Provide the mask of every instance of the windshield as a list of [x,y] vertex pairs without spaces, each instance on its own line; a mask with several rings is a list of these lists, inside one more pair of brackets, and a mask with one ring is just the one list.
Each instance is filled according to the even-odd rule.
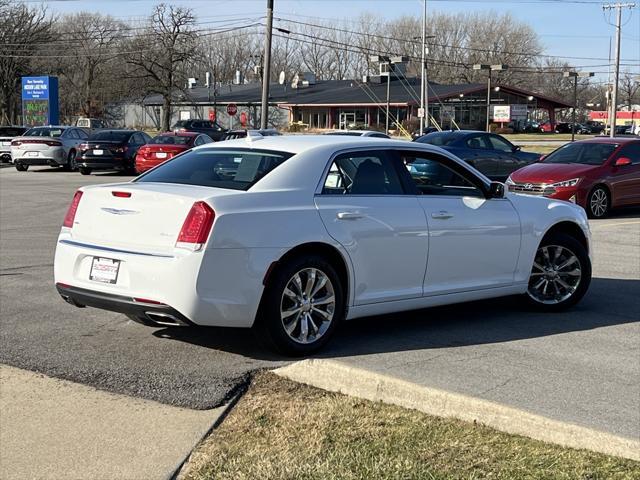
[[59,137],[63,134],[63,129],[47,128],[32,128],[26,132],[24,136],[31,136],[52,137]]
[[283,152],[251,150],[240,149],[228,150],[210,149],[192,150],[160,165],[160,166],[137,178],[135,182],[148,182],[171,183],[205,186],[241,190],[247,190],[263,177],[294,154]]
[[445,146],[450,144],[454,142],[459,136],[450,132],[433,132],[417,139],[416,141],[420,143],[425,143],[434,145],[439,146]]
[[111,131],[103,131],[94,134],[90,136],[89,141],[111,141],[124,142],[128,140],[132,133],[131,132]]
[[546,157],[542,162],[547,163],[582,164],[589,165],[602,165],[611,155],[616,148],[618,148],[619,144],[603,143],[571,143],[563,146],[556,150]]
[[152,139],[149,143],[152,144],[175,145],[188,145],[193,137],[187,136],[178,136],[164,135],[160,135]]

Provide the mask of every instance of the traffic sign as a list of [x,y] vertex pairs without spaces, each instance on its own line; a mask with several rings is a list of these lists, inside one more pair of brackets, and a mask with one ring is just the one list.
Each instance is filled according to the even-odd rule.
[[227,111],[228,115],[233,116],[237,114],[238,109],[236,104],[232,103],[229,103],[227,107]]

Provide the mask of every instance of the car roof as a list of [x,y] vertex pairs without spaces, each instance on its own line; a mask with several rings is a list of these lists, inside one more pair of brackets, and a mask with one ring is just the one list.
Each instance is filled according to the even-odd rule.
[[627,143],[631,142],[640,141],[640,138],[636,137],[618,137],[600,136],[590,138],[588,139],[580,140],[573,143],[599,143],[612,144]]
[[175,131],[169,131],[165,132],[162,132],[156,135],[159,136],[178,136],[191,137],[195,137],[203,134],[199,132],[176,131]]
[[281,135],[279,136],[249,137],[218,142],[197,147],[198,149],[207,148],[221,148],[238,147],[270,150],[287,152],[297,154],[317,147],[356,148],[370,146],[373,148],[380,146],[388,147],[393,145],[399,148],[405,148],[410,147],[412,142],[401,140],[392,140],[384,138],[353,136],[309,135]]

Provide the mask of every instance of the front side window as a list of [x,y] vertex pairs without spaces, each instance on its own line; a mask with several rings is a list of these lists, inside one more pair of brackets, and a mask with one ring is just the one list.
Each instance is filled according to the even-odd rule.
[[629,158],[634,166],[640,164],[640,143],[632,143],[634,144],[627,145],[622,148],[616,158],[624,157]]
[[505,152],[513,152],[513,147],[510,143],[498,136],[494,135],[489,135],[488,138],[489,143],[494,150]]
[[457,196],[464,197],[462,196],[484,197],[483,193],[479,187],[447,165],[443,158],[437,155],[431,155],[422,153],[406,152],[401,152],[401,159],[409,173],[414,184],[422,195]]
[[247,190],[294,154],[275,151],[244,149],[225,150],[221,149],[205,149],[203,150],[191,150],[164,163],[158,167],[139,177],[134,181],[143,183],[147,182],[170,183],[205,186],[238,190]]
[[333,162],[326,179],[323,190],[323,194],[377,195],[400,195],[404,194],[403,188],[391,157],[385,152],[357,152],[340,155]]

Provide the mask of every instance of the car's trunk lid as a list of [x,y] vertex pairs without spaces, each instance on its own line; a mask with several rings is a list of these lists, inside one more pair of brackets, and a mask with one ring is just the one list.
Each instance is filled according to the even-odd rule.
[[104,247],[122,249],[143,253],[165,253],[173,250],[179,233],[189,211],[194,203],[199,200],[208,201],[216,197],[244,193],[238,191],[188,185],[147,183],[127,183],[87,188],[84,192],[77,211],[72,231],[73,240]]

